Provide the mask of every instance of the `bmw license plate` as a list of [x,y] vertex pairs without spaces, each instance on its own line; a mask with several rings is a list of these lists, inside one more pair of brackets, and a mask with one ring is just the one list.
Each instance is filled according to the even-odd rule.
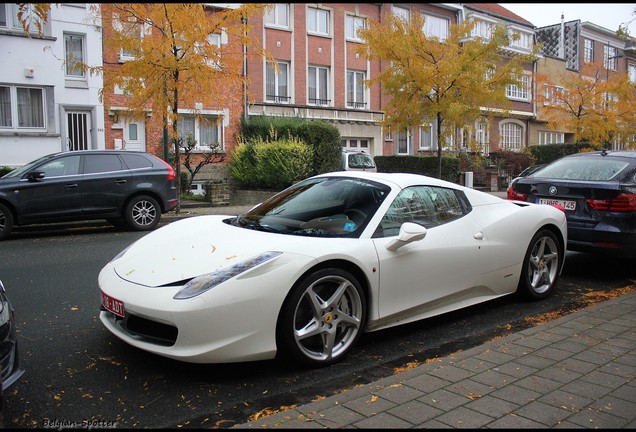
[[104,308],[114,314],[118,316],[123,318],[125,317],[124,304],[122,301],[116,299],[109,296],[100,290],[101,299],[101,303]]
[[556,205],[554,204],[559,205],[569,211],[573,211],[576,210],[576,201],[570,200],[566,200],[547,198],[538,198],[537,201],[539,204]]

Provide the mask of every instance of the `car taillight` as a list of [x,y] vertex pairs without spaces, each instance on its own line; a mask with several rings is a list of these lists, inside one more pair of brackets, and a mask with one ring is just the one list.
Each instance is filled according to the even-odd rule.
[[616,197],[611,199],[587,199],[587,202],[591,209],[599,211],[625,212],[636,211],[636,194],[622,193]]
[[175,174],[174,170],[171,165],[170,166],[167,162],[160,158],[158,158],[168,169],[168,173],[167,180],[170,181],[174,180],[175,178]]
[[525,201],[527,197],[527,194],[522,194],[515,191],[514,190],[512,186],[507,189],[507,199],[510,200]]

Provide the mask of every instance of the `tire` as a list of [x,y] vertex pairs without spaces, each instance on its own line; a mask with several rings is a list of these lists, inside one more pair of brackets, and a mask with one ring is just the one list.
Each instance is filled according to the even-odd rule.
[[135,231],[141,231],[152,230],[158,225],[161,215],[161,210],[159,205],[155,199],[148,196],[143,195],[132,198],[126,206],[124,217],[128,226]]
[[13,215],[9,209],[4,205],[0,203],[0,240],[7,238],[12,230],[14,222]]
[[522,270],[517,292],[521,297],[527,300],[538,300],[548,297],[554,290],[557,284],[564,257],[564,251],[555,234],[548,230],[543,229],[539,231],[533,236],[524,258]]
[[348,272],[337,268],[327,268],[315,272],[304,278],[293,288],[285,302],[278,320],[277,337],[282,354],[288,356],[304,365],[313,367],[324,366],[335,363],[342,359],[357,342],[363,330],[366,318],[366,296],[360,284],[355,277]]

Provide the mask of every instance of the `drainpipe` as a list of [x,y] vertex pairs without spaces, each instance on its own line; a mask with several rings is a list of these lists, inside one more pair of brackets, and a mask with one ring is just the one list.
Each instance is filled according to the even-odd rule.
[[[247,83],[247,47],[245,39],[243,42],[243,86],[244,108],[244,112],[243,116],[246,121],[248,118],[248,108],[249,102],[248,104]],[[247,38],[247,17],[245,16],[241,19],[243,26],[244,38]]]

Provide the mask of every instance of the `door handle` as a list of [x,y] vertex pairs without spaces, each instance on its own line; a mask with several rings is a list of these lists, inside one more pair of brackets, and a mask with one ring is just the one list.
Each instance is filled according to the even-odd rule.
[[65,189],[77,188],[78,186],[78,184],[67,184],[66,186],[65,184]]
[[114,182],[117,184],[124,184],[128,181],[124,179],[119,179]]
[[484,238],[484,236],[482,232],[476,232],[478,233],[474,234],[474,238],[478,240],[483,240]]

